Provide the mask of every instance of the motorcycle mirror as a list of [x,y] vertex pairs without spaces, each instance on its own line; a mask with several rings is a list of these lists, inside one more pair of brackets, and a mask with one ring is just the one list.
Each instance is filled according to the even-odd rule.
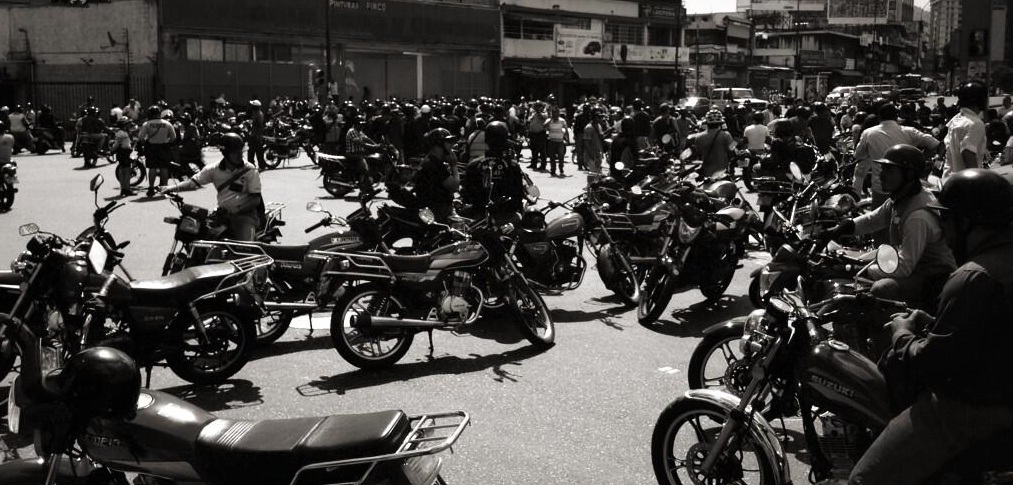
[[432,211],[428,208],[420,209],[418,215],[420,220],[425,224],[429,225],[435,223],[435,217]]
[[791,174],[793,178],[796,182],[800,182],[804,180],[804,176],[802,173],[801,169],[795,161],[791,162],[789,167]]
[[667,145],[671,144],[673,140],[671,135],[669,134],[664,134],[661,140],[662,144]]
[[306,204],[306,210],[312,212],[326,212],[322,206],[319,202],[313,201]]
[[536,201],[540,196],[540,189],[535,185],[531,184],[526,187],[526,191],[529,201]]
[[876,261],[877,265],[882,272],[886,274],[892,274],[898,269],[899,263],[899,256],[897,250],[892,246],[885,244],[879,246],[877,250]]
[[632,187],[631,187],[630,191],[635,195],[642,195],[643,191],[641,187],[636,185]]
[[90,191],[95,192],[102,186],[104,182],[104,177],[100,174],[92,178],[90,182]]
[[39,232],[39,228],[37,224],[33,223],[30,223],[19,226],[19,236],[26,236],[35,234]]
[[686,148],[681,152],[680,157],[681,160],[685,160],[689,159],[692,155],[692,149],[688,148]]
[[614,164],[616,170],[623,170],[625,169],[625,165],[624,163],[620,161],[621,162],[616,162],[615,165]]

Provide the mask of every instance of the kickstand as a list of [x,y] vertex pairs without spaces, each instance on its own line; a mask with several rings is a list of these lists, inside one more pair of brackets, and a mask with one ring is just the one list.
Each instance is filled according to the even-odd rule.
[[307,337],[312,337],[314,329],[312,321],[312,312],[311,312],[307,314],[307,315],[309,326],[309,331]]
[[145,383],[145,388],[150,389],[151,375],[152,375],[153,365],[149,365],[145,367],[145,376],[146,374]]
[[427,332],[429,340],[429,358],[432,359],[434,358],[433,334],[433,333],[432,329],[428,329]]

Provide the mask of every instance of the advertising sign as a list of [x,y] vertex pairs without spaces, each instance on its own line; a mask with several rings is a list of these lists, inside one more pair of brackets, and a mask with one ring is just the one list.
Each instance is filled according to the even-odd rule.
[[887,21],[889,0],[827,0],[828,23],[838,25],[852,25],[885,24]]
[[601,33],[596,31],[588,30],[564,28],[556,26],[555,31],[555,57],[582,58],[603,58],[603,41]]
[[[618,62],[653,63],[663,63],[674,64],[676,59],[675,47],[646,46],[622,44],[609,44],[612,59]],[[689,49],[681,48],[680,56],[688,61]]]
[[796,10],[805,11],[821,11],[825,9],[825,4],[826,0],[752,0],[748,8],[753,11],[761,12],[762,11],[775,11],[780,12]]

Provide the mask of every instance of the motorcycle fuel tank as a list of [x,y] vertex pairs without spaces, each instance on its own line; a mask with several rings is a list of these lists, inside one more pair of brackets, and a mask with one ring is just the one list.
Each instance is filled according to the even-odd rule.
[[348,228],[342,228],[332,232],[313,239],[308,243],[311,250],[332,251],[338,251],[359,249],[364,243],[362,236],[357,232]]
[[735,234],[739,229],[746,214],[743,209],[736,207],[728,207],[718,210],[717,213],[729,216],[734,221],[730,223],[718,222],[715,225],[715,232],[719,237],[724,236],[730,236]]
[[866,425],[873,429],[882,429],[892,417],[889,405],[889,395],[885,379],[871,360],[852,350],[844,343],[832,339],[817,344],[801,364],[798,379],[802,392],[810,402],[848,420]]
[[737,191],[735,183],[725,180],[721,180],[706,185],[702,189],[707,193],[712,194],[723,199],[728,199],[735,195]]
[[487,261],[489,255],[486,249],[480,243],[473,241],[466,241],[444,246],[430,253],[431,262],[430,266],[431,270],[436,270],[440,271],[449,269],[470,267],[477,266]]
[[172,479],[176,481],[201,481],[200,477],[194,467],[194,445],[202,429],[217,418],[195,406],[168,394],[144,389],[139,396],[136,416],[129,420],[117,420],[99,419],[93,420],[81,436],[80,443],[91,458],[109,467],[128,472],[141,472]]
[[548,223],[545,231],[547,238],[551,239],[564,238],[578,234],[584,228],[584,222],[583,217],[576,213],[570,213]]

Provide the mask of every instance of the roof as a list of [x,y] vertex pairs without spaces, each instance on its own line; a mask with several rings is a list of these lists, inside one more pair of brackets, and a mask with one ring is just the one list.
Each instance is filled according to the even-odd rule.
[[610,64],[600,63],[574,62],[572,66],[574,72],[578,78],[585,79],[627,79],[617,68]]

